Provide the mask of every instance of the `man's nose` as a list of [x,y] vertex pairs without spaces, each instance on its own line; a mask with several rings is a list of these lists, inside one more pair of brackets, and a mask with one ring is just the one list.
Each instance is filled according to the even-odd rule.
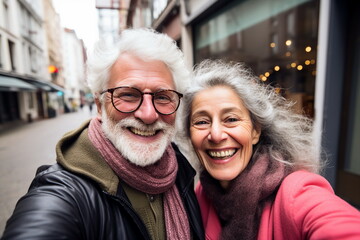
[[152,102],[152,96],[148,94],[144,94],[143,97],[143,101],[139,108],[134,112],[134,116],[139,119],[144,123],[147,124],[151,124],[157,121],[159,117],[159,115],[156,111]]

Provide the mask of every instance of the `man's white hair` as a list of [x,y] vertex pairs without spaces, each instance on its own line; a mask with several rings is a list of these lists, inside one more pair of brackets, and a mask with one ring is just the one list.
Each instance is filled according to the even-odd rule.
[[183,54],[177,46],[175,41],[165,34],[159,33],[152,29],[140,28],[136,29],[127,29],[122,31],[117,42],[114,44],[108,44],[104,41],[100,40],[95,46],[92,55],[89,56],[87,63],[87,81],[91,91],[95,94],[107,89],[107,85],[111,68],[121,54],[126,53],[138,57],[144,61],[159,60],[166,64],[172,74],[176,90],[182,92],[187,86],[189,82],[189,76],[190,72],[184,62]]

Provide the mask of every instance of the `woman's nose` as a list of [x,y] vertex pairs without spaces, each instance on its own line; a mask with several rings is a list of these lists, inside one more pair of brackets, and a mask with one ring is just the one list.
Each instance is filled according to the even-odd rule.
[[218,143],[222,141],[227,138],[227,135],[222,125],[216,122],[213,122],[210,129],[208,137],[208,140],[214,142],[214,143]]

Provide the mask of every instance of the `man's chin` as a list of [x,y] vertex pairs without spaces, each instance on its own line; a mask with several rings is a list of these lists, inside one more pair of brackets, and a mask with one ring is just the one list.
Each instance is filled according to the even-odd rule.
[[160,142],[146,143],[132,142],[128,144],[122,144],[118,149],[126,159],[127,159],[132,163],[136,165],[144,167],[147,166],[151,165],[157,162],[163,155],[166,150],[168,143],[162,141]]

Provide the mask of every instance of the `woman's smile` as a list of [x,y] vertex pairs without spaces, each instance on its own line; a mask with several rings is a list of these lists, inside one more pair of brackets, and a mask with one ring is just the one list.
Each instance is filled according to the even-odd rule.
[[224,160],[233,156],[237,151],[237,149],[225,149],[220,150],[208,150],[206,151],[209,157],[213,158],[215,160]]

